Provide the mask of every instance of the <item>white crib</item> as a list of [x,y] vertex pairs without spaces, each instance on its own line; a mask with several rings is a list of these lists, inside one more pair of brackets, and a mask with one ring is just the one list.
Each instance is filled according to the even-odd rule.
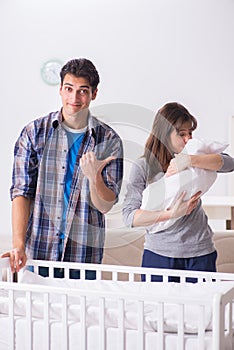
[[[0,259],[0,276],[2,280],[0,284],[0,350],[19,350],[73,350],[77,349],[86,350],[131,350],[178,349],[189,350],[198,349],[229,350],[234,349],[233,332],[234,328],[233,311],[234,289],[234,274],[151,269],[135,267],[54,262],[42,261],[28,261],[26,265],[33,266],[34,274],[26,269],[20,273],[18,283],[12,281],[12,276],[9,270],[8,259]],[[69,280],[69,269],[76,269],[80,271],[80,280]],[[44,278],[37,274],[39,266],[49,267],[49,277]],[[64,269],[64,278],[53,278],[53,272],[55,268]],[[96,271],[96,280],[85,280],[85,273],[89,270]],[[151,282],[151,275],[163,275],[163,282]],[[168,282],[169,276],[180,277],[180,283]],[[188,278],[197,278],[197,283],[185,283]],[[146,276],[146,282],[139,282],[141,274]],[[123,275],[125,280],[121,280]]]

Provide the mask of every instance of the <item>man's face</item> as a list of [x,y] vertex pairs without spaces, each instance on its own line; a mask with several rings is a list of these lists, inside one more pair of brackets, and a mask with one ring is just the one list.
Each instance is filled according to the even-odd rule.
[[93,93],[91,87],[86,79],[82,77],[78,78],[70,74],[65,75],[63,83],[60,88],[60,95],[62,99],[63,111],[63,116],[66,120],[66,118],[79,116],[79,113],[81,110],[88,109],[90,102],[96,98],[97,88]]

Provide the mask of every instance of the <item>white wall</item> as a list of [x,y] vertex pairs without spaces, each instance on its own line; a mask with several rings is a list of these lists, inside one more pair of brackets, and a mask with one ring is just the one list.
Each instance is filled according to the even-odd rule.
[[[133,127],[132,137],[136,129],[142,128],[146,131],[150,129],[154,112],[166,102],[175,100],[184,104],[199,120],[199,128],[195,135],[206,138],[222,141],[228,141],[228,120],[234,113],[234,47],[233,43],[234,29],[234,0],[95,0],[1,0],[0,5],[1,85],[0,89],[2,125],[0,129],[1,165],[0,177],[1,181],[0,192],[1,203],[0,234],[10,234],[10,204],[9,193],[13,147],[15,140],[25,123],[52,110],[60,108],[59,88],[45,85],[40,76],[40,69],[44,61],[56,57],[64,62],[73,57],[88,57],[94,62],[101,75],[98,98],[93,104],[93,110],[99,111],[106,120],[112,123],[130,123]],[[220,195],[227,194],[227,176],[222,175],[212,191]],[[125,138],[128,142],[128,133]]]

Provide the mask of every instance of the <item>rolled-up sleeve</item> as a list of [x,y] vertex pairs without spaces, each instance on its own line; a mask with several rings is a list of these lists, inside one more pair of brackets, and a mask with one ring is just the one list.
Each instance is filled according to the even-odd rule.
[[103,179],[107,187],[111,189],[115,194],[117,203],[119,195],[121,189],[123,177],[123,147],[121,139],[118,137],[114,137],[111,143],[108,144],[108,147],[105,148],[105,157],[113,156],[116,158],[110,162],[104,169],[102,175],[103,175]]
[[27,198],[33,198],[35,195],[35,190],[37,179],[38,164],[37,159],[34,152],[32,148],[31,141],[28,133],[27,128],[24,128],[20,136],[16,142],[14,150],[14,161],[12,177],[12,184],[10,190],[10,194],[11,200],[18,196],[23,196]]
[[223,160],[223,164],[221,168],[218,172],[223,173],[231,172],[234,171],[234,158],[229,155],[225,153],[221,153],[222,158]]
[[126,226],[131,227],[133,226],[133,221],[135,213],[141,207],[142,201],[142,194],[146,186],[146,172],[145,163],[144,159],[138,159],[132,166],[129,178],[127,185],[127,188],[124,200],[122,213],[123,215],[123,220]]

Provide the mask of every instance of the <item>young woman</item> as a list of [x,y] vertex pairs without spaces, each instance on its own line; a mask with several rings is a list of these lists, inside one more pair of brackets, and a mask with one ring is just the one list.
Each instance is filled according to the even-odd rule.
[[[174,102],[165,104],[156,114],[151,132],[145,146],[144,155],[135,162],[131,171],[123,208],[123,218],[126,225],[130,227],[146,227],[146,231],[142,267],[148,267],[206,271],[216,271],[216,262],[217,254],[212,239],[213,233],[208,223],[207,217],[202,207],[199,192],[187,201],[183,201],[184,195],[183,193],[172,208],[159,211],[149,211],[141,209],[143,190],[151,183],[157,181],[164,175],[170,176],[191,166],[221,172],[229,172],[234,170],[234,159],[225,153],[217,154],[189,155],[180,153],[192,135],[197,126],[197,121],[183,105]],[[148,227],[161,221],[165,221],[173,218],[178,218],[174,224],[166,229],[155,233],[149,232]],[[154,280],[158,280],[156,275]]]

